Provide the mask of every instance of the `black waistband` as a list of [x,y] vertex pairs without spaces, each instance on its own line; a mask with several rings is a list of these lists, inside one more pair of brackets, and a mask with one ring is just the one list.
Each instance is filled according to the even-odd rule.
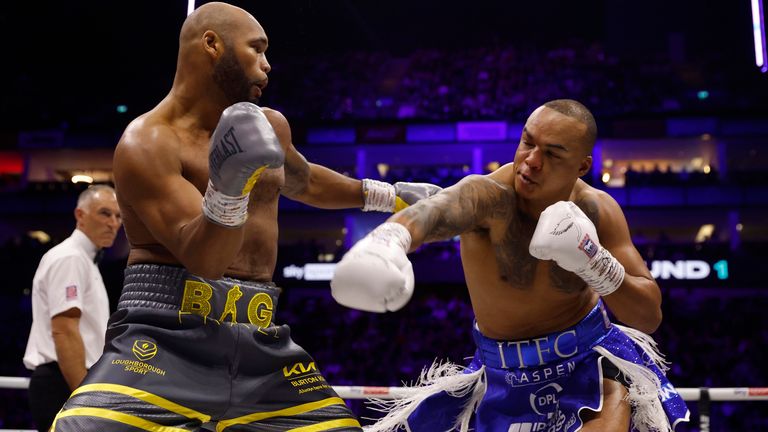
[[137,264],[128,266],[125,270],[124,284],[117,308],[145,308],[178,310],[184,313],[192,313],[216,320],[249,323],[265,326],[276,310],[278,298],[281,291],[274,283],[245,281],[232,278],[224,278],[216,280],[205,279],[191,274],[185,268],[153,264]]

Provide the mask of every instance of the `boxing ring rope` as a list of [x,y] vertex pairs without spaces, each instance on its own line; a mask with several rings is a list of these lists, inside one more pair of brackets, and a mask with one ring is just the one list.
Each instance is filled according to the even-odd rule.
[[[697,401],[699,406],[699,423],[701,432],[709,431],[710,402],[715,401],[768,401],[768,387],[747,387],[713,388],[678,388],[677,390],[683,399],[687,401]],[[412,390],[405,387],[348,386],[332,386],[339,396],[344,399],[366,399],[370,398],[385,399],[397,399],[408,395]],[[8,377],[0,376],[0,389],[27,389],[29,384],[29,378],[21,377]]]
[[[702,392],[708,393],[708,401],[768,401],[768,387],[737,387],[735,388],[676,388],[683,399],[687,401],[698,401],[702,400]],[[350,386],[333,386],[334,389],[342,399],[365,399],[369,398],[386,399],[398,399],[410,394],[409,388],[401,387]]]

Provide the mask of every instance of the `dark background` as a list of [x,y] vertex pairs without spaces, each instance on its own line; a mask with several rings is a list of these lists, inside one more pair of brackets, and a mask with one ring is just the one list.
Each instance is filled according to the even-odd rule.
[[[488,46],[523,45],[545,49],[575,40],[600,42],[607,54],[631,58],[662,55],[699,66],[686,78],[703,88],[714,85],[734,93],[749,91],[765,95],[766,84],[754,64],[750,5],[748,1],[586,1],[513,2],[505,1],[444,2],[435,0],[413,1],[307,1],[292,0],[275,2],[247,1],[232,2],[252,12],[266,30],[271,44],[267,55],[274,69],[269,80],[285,94],[298,85],[281,81],[285,71],[283,65],[298,57],[329,57],[352,50],[383,51],[402,56],[419,48],[440,48],[460,54],[462,49]],[[5,83],[0,111],[0,128],[7,131],[65,126],[72,129],[119,128],[128,119],[151,108],[171,86],[176,59],[178,31],[186,15],[187,3],[179,0],[150,1],[139,0],[127,3],[103,1],[48,2],[9,2],[0,16],[5,35],[6,60],[0,79]],[[117,104],[126,104],[130,111],[120,118],[112,115]],[[749,109],[765,112],[765,104],[756,96]],[[264,103],[280,101],[278,96],[267,90]]]
[[[436,160],[454,150],[422,146],[418,157],[409,154],[415,145],[403,139],[406,126],[437,121],[496,120],[520,123],[542,100],[534,93],[514,109],[501,108],[491,114],[453,109],[402,119],[384,111],[337,114],[345,96],[359,103],[366,96],[399,99],[398,87],[383,87],[377,62],[431,55],[451,71],[445,85],[460,92],[472,87],[484,55],[515,47],[515,70],[536,89],[568,77],[569,62],[549,58],[558,51],[594,52],[601,61],[578,63],[571,72],[588,84],[577,94],[562,93],[561,97],[598,98],[588,106],[596,113],[601,138],[625,138],[609,150],[639,160],[659,161],[658,154],[674,155],[663,124],[670,118],[704,118],[720,127],[700,130],[720,140],[727,176],[639,171],[624,186],[605,189],[616,195],[630,197],[622,202],[635,242],[645,259],[729,261],[732,276],[729,280],[661,281],[665,322],[655,336],[673,364],[669,378],[679,387],[768,386],[765,360],[768,356],[768,293],[762,267],[768,254],[768,78],[755,67],[749,1],[551,1],[547,2],[399,0],[387,1],[286,0],[233,2],[251,12],[264,27],[271,42],[267,54],[273,69],[262,104],[279,108],[292,122],[294,143],[303,153],[345,173],[356,149],[372,147],[360,131],[395,129],[393,141],[375,156],[405,165],[393,180],[431,181],[448,186],[463,174],[434,175]],[[58,152],[75,148],[110,153],[127,122],[153,107],[171,88],[176,60],[178,31],[186,15],[187,3],[179,0],[140,1],[5,2],[0,13],[4,57],[0,69],[0,159],[21,154],[26,168],[35,161],[36,151],[20,145],[23,133],[54,130],[66,136]],[[331,384],[397,385],[411,381],[436,357],[461,362],[473,351],[469,328],[472,318],[454,243],[437,244],[413,255],[418,285],[413,301],[400,312],[384,315],[364,314],[337,306],[328,295],[328,282],[308,283],[281,277],[282,266],[317,262],[319,255],[331,254],[336,262],[350,242],[334,243],[348,218],[356,218],[359,212],[324,212],[281,201],[281,239],[276,280],[287,288],[276,320],[291,323],[296,341],[308,349]],[[0,273],[5,276],[0,288],[1,376],[29,376],[21,361],[31,320],[29,288],[42,253],[68,236],[74,226],[72,208],[82,186],[64,180],[30,181],[25,172],[0,176]],[[714,403],[711,431],[768,430],[765,402]],[[23,391],[0,390],[0,427],[32,428]],[[122,234],[101,267],[113,307],[120,291],[128,247]],[[323,147],[308,142],[307,131],[320,127],[348,127],[358,134],[352,145]],[[710,242],[693,241],[700,224],[716,221],[717,230]],[[30,238],[26,231],[45,228],[53,239],[44,245]],[[734,241],[736,219],[745,221],[741,241]],[[355,400],[350,403],[359,415],[376,416]],[[651,95],[671,98],[676,104],[661,107]],[[511,159],[515,142],[505,142],[504,156]],[[433,83],[426,82],[424,98],[432,98]],[[645,137],[641,148],[631,148],[636,137]],[[710,93],[705,101],[696,96],[703,89]],[[699,430],[696,421],[682,430]],[[117,105],[127,105],[126,113],[116,112]],[[690,403],[695,419],[699,405]]]

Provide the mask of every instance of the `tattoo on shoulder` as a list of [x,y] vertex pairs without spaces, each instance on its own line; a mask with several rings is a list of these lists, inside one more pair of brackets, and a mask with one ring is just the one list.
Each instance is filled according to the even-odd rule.
[[587,216],[594,224],[596,229],[599,228],[599,207],[597,201],[593,198],[584,198],[574,202]]

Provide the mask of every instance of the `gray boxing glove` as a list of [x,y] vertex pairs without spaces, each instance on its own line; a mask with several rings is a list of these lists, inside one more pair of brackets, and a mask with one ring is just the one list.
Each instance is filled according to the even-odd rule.
[[394,185],[395,193],[397,197],[396,203],[394,211],[395,213],[419,201],[430,197],[442,191],[442,187],[429,183],[397,182]]
[[428,198],[440,192],[442,188],[436,185],[427,183],[398,182],[393,185],[380,181],[369,179],[363,179],[362,184],[364,203],[363,211],[377,211],[395,213],[400,211],[417,202],[422,199]]
[[238,227],[246,222],[249,193],[258,181],[263,171],[268,168],[278,168],[283,165],[285,156],[274,130],[260,107],[248,102],[240,102],[225,109],[211,138],[209,154],[209,183],[203,201],[203,213],[211,222],[228,227]]

